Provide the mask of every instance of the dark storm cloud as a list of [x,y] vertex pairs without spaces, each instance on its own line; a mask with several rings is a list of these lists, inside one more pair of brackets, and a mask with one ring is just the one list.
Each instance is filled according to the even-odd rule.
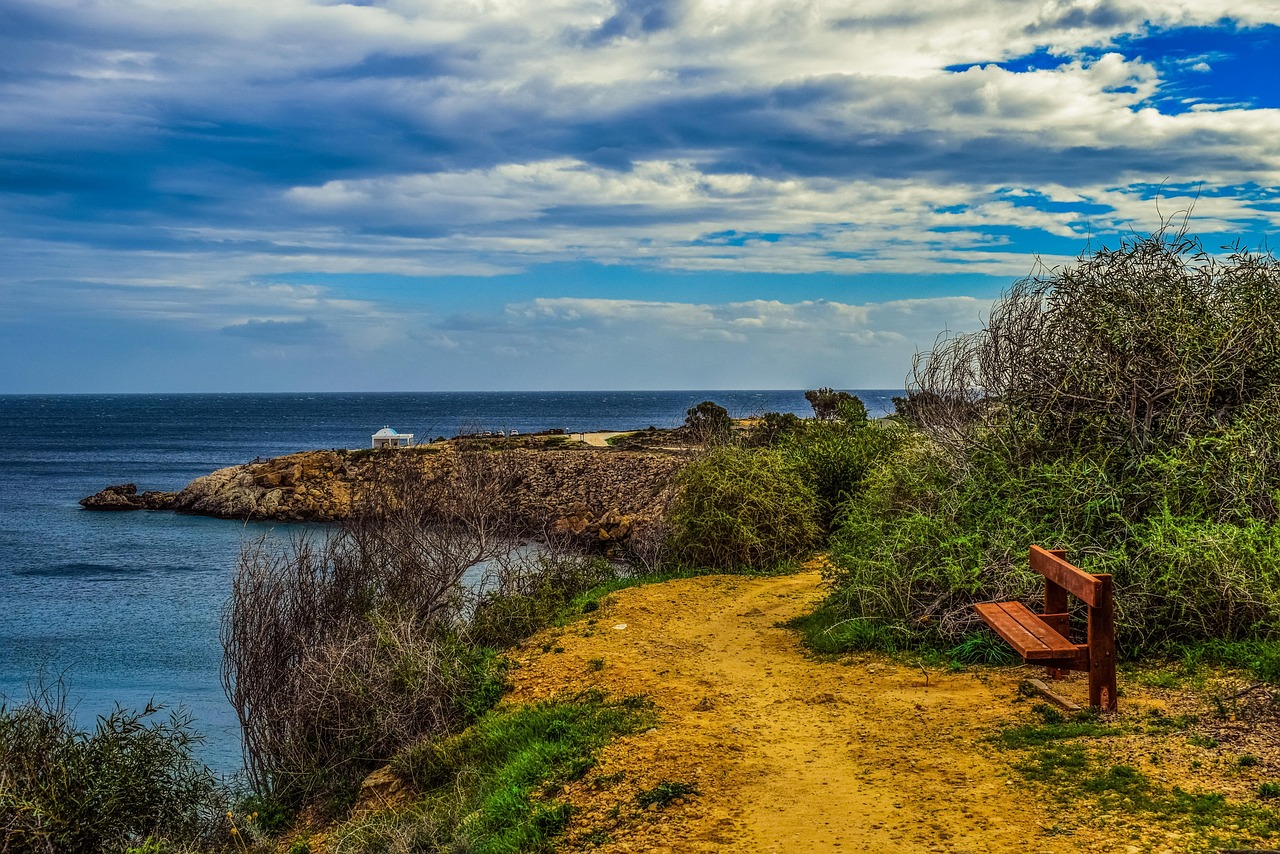
[[599,44],[619,38],[634,38],[654,33],[672,26],[676,18],[678,3],[674,0],[618,0],[614,14],[608,18],[585,39],[588,44]]

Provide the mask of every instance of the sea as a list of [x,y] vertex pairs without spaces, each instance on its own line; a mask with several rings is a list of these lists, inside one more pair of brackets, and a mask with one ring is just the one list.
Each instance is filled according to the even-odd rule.
[[[425,439],[483,431],[618,430],[679,426],[690,406],[711,399],[739,418],[771,411],[812,414],[802,391],[691,391],[66,395],[0,395],[0,702],[14,707],[42,688],[61,688],[84,729],[115,708],[141,709],[153,702],[190,715],[203,738],[199,757],[218,772],[232,774],[241,768],[239,728],[220,683],[220,623],[241,545],[260,536],[286,539],[298,526],[239,522],[157,512],[104,513],[81,510],[78,500],[112,484],[135,483],[142,490],[178,490],[196,477],[222,467],[309,449],[369,447],[372,433],[385,426]],[[856,390],[873,417],[891,412],[895,390]]]

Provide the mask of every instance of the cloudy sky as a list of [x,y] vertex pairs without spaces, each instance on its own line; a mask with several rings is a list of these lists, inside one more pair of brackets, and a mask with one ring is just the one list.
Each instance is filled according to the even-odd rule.
[[1054,265],[1194,206],[1192,227],[1211,249],[1237,239],[1259,248],[1280,226],[1280,11],[1277,0],[924,0],[389,0],[357,4],[293,0],[3,0],[0,24],[0,392],[900,387],[913,353],[945,330],[972,329],[1002,289],[1041,261]]

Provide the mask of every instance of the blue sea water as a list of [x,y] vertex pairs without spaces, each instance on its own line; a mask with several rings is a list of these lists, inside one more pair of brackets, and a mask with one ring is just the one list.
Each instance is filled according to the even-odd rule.
[[[371,434],[384,425],[425,438],[482,430],[620,430],[679,425],[688,407],[712,399],[739,417],[770,411],[810,413],[802,391],[625,392],[218,394],[0,396],[0,701],[21,702],[37,681],[63,680],[82,727],[117,704],[136,709],[153,700],[191,712],[206,739],[201,758],[222,772],[240,767],[238,727],[220,684],[219,622],[239,549],[246,540],[262,535],[287,536],[289,527],[145,512],[97,513],[81,510],[77,500],[113,483],[135,482],[141,490],[174,490],[217,468],[306,449],[368,447]],[[892,410],[893,390],[858,391],[873,416]]]

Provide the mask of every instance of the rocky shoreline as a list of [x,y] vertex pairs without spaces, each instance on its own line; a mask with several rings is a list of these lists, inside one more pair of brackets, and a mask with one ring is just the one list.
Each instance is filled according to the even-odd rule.
[[[544,449],[519,447],[466,453],[471,465],[489,466],[501,474],[503,507],[526,528],[606,541],[624,539],[658,522],[670,498],[675,474],[683,464],[684,455],[650,450],[625,450],[594,448]],[[412,461],[430,471],[459,458],[456,447],[430,447],[405,450],[372,451],[314,450],[224,468],[198,478],[178,492],[142,491],[133,483],[110,486],[78,502],[88,511],[161,510],[239,520],[295,522],[335,522],[350,517],[363,488],[374,482],[391,465]]]

